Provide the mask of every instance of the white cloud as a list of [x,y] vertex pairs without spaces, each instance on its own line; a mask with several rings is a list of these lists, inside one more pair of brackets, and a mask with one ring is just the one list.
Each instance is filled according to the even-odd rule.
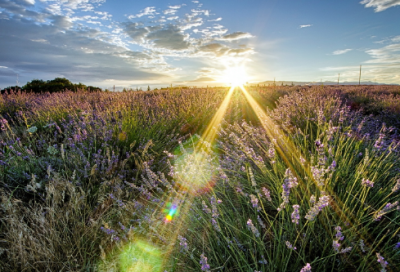
[[397,36],[391,39],[393,43],[394,42],[400,42],[400,36]]
[[235,33],[228,34],[221,37],[220,40],[223,40],[230,41],[253,37],[250,33],[240,32],[233,32]]
[[397,64],[400,68],[400,43],[394,43],[381,48],[367,50],[366,53],[370,55],[372,59],[367,61],[367,63],[371,63],[390,64]]
[[179,18],[179,16],[175,16],[166,18],[168,20],[175,20]]
[[352,51],[352,49],[344,49],[342,50],[337,50],[332,53],[334,55],[339,55],[344,54],[350,51]]
[[400,5],[400,0],[364,0],[359,3],[366,5],[364,6],[367,8],[373,7],[376,9],[373,11],[377,12],[380,12],[392,7]]
[[9,67],[4,66],[0,66],[0,68],[7,69]]
[[48,41],[44,39],[31,39],[31,41],[41,43],[48,43]]
[[191,11],[193,16],[197,16],[201,14],[204,14],[205,16],[209,16],[209,10],[208,10],[192,9]]
[[181,8],[182,5],[177,5],[173,6],[169,6],[170,9],[177,9]]
[[135,15],[131,15],[128,17],[129,19],[138,18],[145,16],[151,16],[157,14],[155,8],[156,7],[147,7],[139,13]]
[[215,22],[223,20],[222,19],[220,16],[219,18],[210,20],[207,21],[211,22]]
[[311,27],[313,25],[309,24],[305,24],[307,25],[300,25],[300,29],[301,28]]

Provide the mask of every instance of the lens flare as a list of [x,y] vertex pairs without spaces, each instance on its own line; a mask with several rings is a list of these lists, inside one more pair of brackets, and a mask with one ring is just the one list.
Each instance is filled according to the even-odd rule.
[[166,206],[170,208],[163,211],[168,214],[167,215],[165,218],[165,222],[171,222],[175,214],[176,216],[177,212],[177,205],[169,203],[169,204]]
[[119,256],[119,271],[128,272],[139,272],[148,271],[157,272],[162,271],[163,262],[161,256],[161,251],[155,246],[149,243],[140,240],[133,243],[126,245]]
[[[217,159],[204,149],[196,150],[195,146],[190,148],[181,146],[181,150],[174,163],[174,169],[175,171],[174,176],[176,184],[179,186],[181,191],[185,191],[192,195],[197,195],[209,191],[213,186],[218,167]],[[199,142],[196,146],[201,145]]]

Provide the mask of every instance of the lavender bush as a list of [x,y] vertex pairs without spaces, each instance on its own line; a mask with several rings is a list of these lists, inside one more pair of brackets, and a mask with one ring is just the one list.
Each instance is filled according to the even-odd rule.
[[[400,266],[399,233],[400,206],[399,185],[400,176],[399,145],[396,123],[385,124],[379,115],[373,116],[362,107],[351,104],[355,98],[372,94],[368,105],[375,105],[377,97],[385,97],[384,109],[397,114],[392,102],[397,99],[396,87],[269,87],[255,87],[250,91],[283,132],[280,139],[271,139],[250,110],[241,91],[236,90],[222,123],[213,129],[219,134],[215,143],[206,143],[202,135],[226,94],[227,89],[177,89],[166,91],[115,93],[61,93],[36,95],[16,92],[0,98],[0,196],[0,266],[6,271],[84,271],[374,271],[378,270],[393,271]],[[285,150],[285,158],[278,151],[281,141],[290,143],[294,150]]]

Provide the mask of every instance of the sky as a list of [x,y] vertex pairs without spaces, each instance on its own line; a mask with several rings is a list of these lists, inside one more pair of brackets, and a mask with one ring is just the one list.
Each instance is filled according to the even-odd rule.
[[234,0],[167,1],[163,0],[130,1],[126,0],[0,0],[0,88],[17,85],[21,86],[34,79],[50,80],[59,77],[64,77],[75,83],[79,82],[103,88],[129,88],[177,85],[199,86],[228,84],[231,67],[240,67],[234,76],[245,78],[246,82],[253,83],[271,80],[282,81],[336,81],[340,72],[340,81],[358,81],[360,66],[362,64],[362,80],[390,84],[400,84],[400,0]]

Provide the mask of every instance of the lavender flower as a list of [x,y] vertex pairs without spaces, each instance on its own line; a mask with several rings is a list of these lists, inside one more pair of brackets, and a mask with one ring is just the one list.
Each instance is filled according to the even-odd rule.
[[384,215],[390,211],[391,210],[397,207],[399,202],[397,201],[392,204],[391,203],[387,203],[383,209],[377,212],[374,216],[374,221],[379,221],[382,217]]
[[180,235],[178,235],[178,239],[180,242],[180,246],[181,246],[183,250],[188,251],[188,246],[187,239],[185,238]]
[[311,266],[308,262],[300,271],[301,272],[313,272],[311,270]]
[[201,258],[200,262],[201,266],[201,270],[204,271],[205,271],[209,272],[210,266],[207,262],[207,257],[205,257],[204,253],[200,256]]
[[400,242],[396,243],[395,247],[393,248],[398,249],[400,248]]
[[299,210],[300,206],[298,205],[294,205],[292,206],[294,210],[292,214],[291,215],[292,222],[296,224],[299,224],[300,215],[299,214]]
[[366,248],[364,242],[364,240],[362,239],[360,239],[359,244],[361,250],[364,254],[366,252]]
[[271,159],[275,157],[275,152],[274,145],[275,144],[271,143],[268,151],[268,157]]
[[316,198],[313,194],[310,198],[310,204],[313,205],[314,205],[316,201]]
[[343,241],[344,239],[344,237],[341,231],[341,227],[340,226],[336,226],[338,227],[335,227],[336,233],[336,237],[338,240]]
[[256,227],[254,226],[251,219],[248,219],[247,223],[248,227],[256,237],[260,237],[260,234]]
[[393,194],[394,193],[400,190],[400,179],[398,179],[396,183],[392,189]]
[[363,185],[361,186],[368,187],[372,187],[374,186],[374,182],[373,182],[368,179],[364,179],[363,177],[361,184]]
[[380,272],[385,272],[387,271],[386,268],[388,264],[388,262],[384,260],[384,258],[379,254],[381,253],[376,253],[377,259],[378,259],[377,261],[381,264],[382,270],[381,268]]
[[203,211],[207,213],[211,213],[211,211],[207,205],[206,204],[204,200],[202,201]]
[[346,248],[341,250],[340,253],[343,254],[351,251],[352,249],[352,247],[348,247]]
[[286,241],[285,243],[288,249],[294,250],[298,249],[296,247],[292,245],[289,241]]
[[258,210],[259,212],[260,208],[258,205],[259,200],[258,199],[255,195],[250,194],[251,201],[252,205],[253,208],[257,208],[257,212]]
[[311,207],[307,213],[305,217],[307,220],[312,221],[315,219],[315,218],[323,208],[329,206],[330,197],[328,196],[321,196],[315,206]]
[[[211,198],[211,203],[212,213],[212,217],[211,222],[215,230],[220,231],[222,231],[221,230],[217,222],[217,219],[219,216],[218,210],[216,204],[217,202],[214,196],[212,197]],[[204,202],[203,207],[205,204]]]
[[335,251],[338,252],[339,252],[339,249],[341,245],[338,241],[339,240],[334,240],[332,245]]
[[273,202],[272,201],[270,194],[270,191],[264,187],[263,186],[262,190],[264,194],[269,202]]
[[282,185],[283,190],[282,191],[282,199],[283,201],[278,208],[278,212],[284,209],[289,202],[290,189],[295,187],[298,185],[296,176],[294,177],[290,169],[286,169],[285,173],[285,177],[284,181]]
[[258,215],[257,214],[257,219],[261,227],[264,229],[266,228],[266,226],[263,222],[260,216]]

